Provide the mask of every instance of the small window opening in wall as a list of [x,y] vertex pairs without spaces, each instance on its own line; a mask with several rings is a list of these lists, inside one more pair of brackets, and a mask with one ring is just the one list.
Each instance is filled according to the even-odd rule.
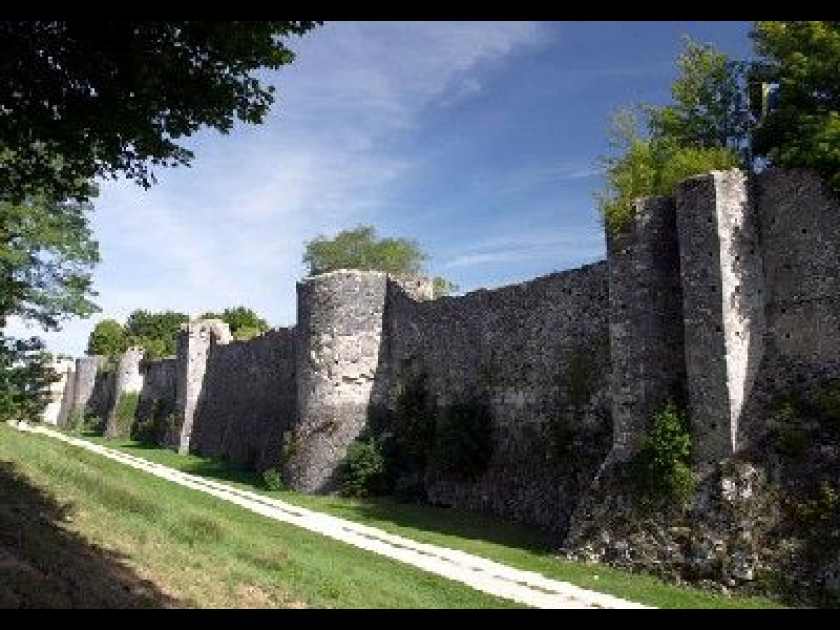
[[740,261],[740,257],[739,255],[735,255],[734,258],[735,262]]
[[710,217],[707,218],[707,223],[710,224],[712,224],[713,223],[713,219]]
[[715,328],[716,332],[722,332],[722,326],[720,325],[716,325]]
[[790,334],[791,333],[787,332],[783,334],[785,339],[790,339]]
[[716,423],[712,423],[711,425],[710,423],[710,430],[713,431],[717,430],[718,426]]
[[780,309],[780,313],[783,314],[787,313],[786,312],[786,308],[785,307],[781,307]]
[[807,229],[805,228],[801,228],[801,233],[803,234],[807,234]]

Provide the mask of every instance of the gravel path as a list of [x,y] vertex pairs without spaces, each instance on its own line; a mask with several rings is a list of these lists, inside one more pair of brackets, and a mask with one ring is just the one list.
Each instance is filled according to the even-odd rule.
[[189,488],[203,492],[276,520],[303,528],[467,585],[477,590],[537,608],[646,608],[641,605],[612,596],[584,589],[565,582],[549,579],[537,573],[521,570],[457,550],[418,542],[371,527],[303,508],[251,492],[185,473],[118,451],[82,440],[42,427],[21,423],[17,429],[46,435]]

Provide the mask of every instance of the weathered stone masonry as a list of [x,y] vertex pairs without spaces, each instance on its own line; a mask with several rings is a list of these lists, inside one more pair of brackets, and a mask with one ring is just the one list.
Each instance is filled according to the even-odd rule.
[[[193,322],[181,333],[177,358],[147,364],[134,355],[124,357],[115,377],[105,377],[96,358],[80,359],[71,382],[73,410],[89,408],[108,418],[120,391],[140,391],[141,409],[158,400],[176,416],[167,441],[174,448],[228,459],[259,468],[284,464],[290,485],[305,492],[334,489],[336,466],[376,410],[393,410],[395,388],[422,372],[432,397],[441,407],[469,397],[483,399],[492,410],[494,451],[488,470],[476,480],[453,479],[432,468],[424,481],[431,501],[495,512],[563,532],[577,503],[604,462],[626,459],[637,449],[655,412],[668,400],[684,401],[689,407],[697,464],[711,465],[749,446],[764,433],[762,408],[790,382],[840,375],[840,206],[819,181],[807,173],[771,171],[748,180],[738,170],[697,176],[680,185],[675,199],[641,199],[628,229],[607,239],[607,261],[512,286],[432,300],[430,281],[369,272],[341,271],[303,280],[298,286],[299,323],[295,328],[274,330],[249,342],[233,342],[220,322]],[[559,461],[550,440],[554,419],[571,414],[577,420],[574,462]],[[585,366],[586,401],[571,401],[563,384]],[[610,457],[599,440],[604,433],[612,433]]]

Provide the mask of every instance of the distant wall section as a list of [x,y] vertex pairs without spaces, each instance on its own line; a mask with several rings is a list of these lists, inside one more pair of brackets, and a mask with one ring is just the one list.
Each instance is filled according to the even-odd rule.
[[284,433],[292,427],[297,416],[296,349],[295,329],[276,328],[248,341],[234,341],[228,344],[215,346],[208,356],[203,385],[196,409],[190,446],[190,451],[206,457],[222,458],[237,465],[259,470],[279,466]]

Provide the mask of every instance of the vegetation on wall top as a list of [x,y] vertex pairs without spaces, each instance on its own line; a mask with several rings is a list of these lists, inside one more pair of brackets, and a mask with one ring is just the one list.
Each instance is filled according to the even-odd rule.
[[[424,273],[424,263],[429,259],[416,241],[404,238],[379,237],[373,225],[359,225],[352,228],[341,231],[332,237],[319,236],[305,243],[303,262],[309,275],[315,275],[343,269],[369,270],[395,274],[420,275]],[[445,295],[457,290],[457,286],[445,278],[435,277],[434,282],[435,296]]]

